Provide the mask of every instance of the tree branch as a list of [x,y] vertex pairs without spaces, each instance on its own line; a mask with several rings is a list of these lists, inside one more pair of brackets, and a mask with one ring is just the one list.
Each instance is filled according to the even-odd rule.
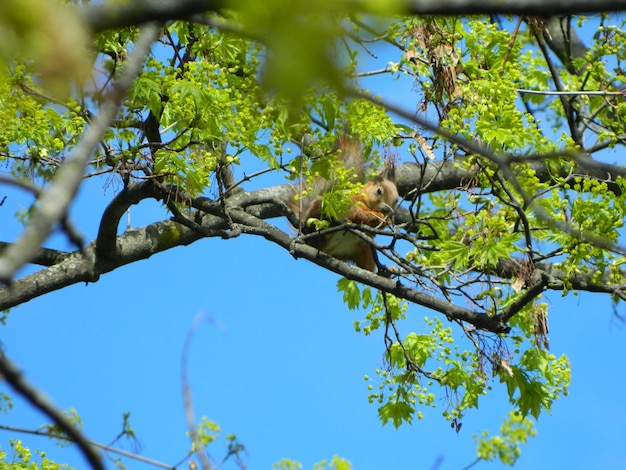
[[111,259],[115,257],[117,249],[116,244],[118,227],[120,219],[131,206],[137,204],[144,199],[153,198],[158,199],[154,192],[152,180],[139,183],[131,183],[115,196],[104,211],[100,223],[96,243],[96,254],[98,257]]
[[551,49],[570,73],[576,75],[581,75],[585,68],[576,69],[573,64],[573,60],[585,57],[587,49],[577,33],[576,29],[571,26],[571,16],[554,16],[547,19],[545,23],[545,30],[543,33],[543,38]]
[[36,408],[48,416],[71,440],[75,442],[85,457],[89,462],[93,470],[105,470],[99,454],[89,443],[74,424],[38,390],[26,380],[18,369],[6,356],[3,352],[0,352],[0,373],[14,389],[15,391],[19,393]]
[[[184,226],[174,221],[166,220],[117,236],[118,220],[127,208],[145,198],[168,199],[170,194],[179,192],[177,188],[158,188],[150,182],[131,185],[116,197],[105,211],[97,240],[86,247],[84,256],[78,252],[57,254],[59,262],[48,268],[16,281],[11,286],[0,288],[0,310],[6,309],[52,291],[80,282],[95,282],[102,274],[176,246],[187,245],[207,236],[226,236],[233,228],[225,217],[222,204],[207,198],[190,199],[192,206],[204,214],[197,226]],[[423,193],[461,187],[474,177],[475,173],[463,169],[453,162],[445,161],[420,164],[405,164],[398,168],[398,185],[402,195],[416,190]],[[293,196],[293,185],[281,185],[252,192],[237,192],[227,198],[227,206],[244,211],[255,220],[286,216],[286,202]],[[599,284],[591,282],[591,276],[583,273],[571,276],[554,268],[548,263],[537,263],[535,268],[545,270],[550,280],[548,289],[563,290],[567,280],[572,289],[610,293],[624,296],[625,286],[613,283]],[[369,285],[381,281],[376,277],[372,280],[362,273],[356,278],[353,270],[346,271],[346,264],[330,258],[325,260],[322,266]],[[499,269],[497,275],[504,278],[519,277],[521,262],[512,260],[510,264]],[[427,301],[401,291],[394,291],[396,285],[376,283],[376,287],[421,304]],[[602,166],[596,167],[590,162],[588,169],[579,164],[579,168],[596,178],[611,177],[610,170]],[[304,254],[310,247],[298,244],[294,255],[317,261],[325,256],[315,250]],[[531,162],[541,180],[552,179],[556,176],[548,170],[544,161]],[[292,239],[286,234],[272,231],[270,236],[279,244],[292,251]],[[396,214],[396,223],[411,222],[407,211]],[[445,314],[450,305],[444,302],[431,307]],[[248,228],[248,234],[259,228]],[[55,259],[50,255],[48,261]]]
[[0,282],[9,283],[19,268],[33,258],[50,232],[54,224],[58,223],[65,216],[68,206],[73,199],[81,182],[90,156],[117,113],[124,96],[141,70],[143,62],[148,54],[151,46],[158,36],[159,27],[153,23],[144,27],[120,77],[101,109],[99,115],[85,132],[75,149],[55,174],[49,187],[39,199],[39,203],[30,219],[26,228],[15,244],[7,248],[0,258]]
[[[486,14],[507,14],[525,16],[538,16],[542,17],[600,12],[621,11],[626,10],[626,0],[601,0],[594,2],[582,0],[417,0],[405,0],[397,13],[408,13],[416,15],[463,15]],[[217,11],[229,5],[223,0],[137,0],[123,4],[112,2],[91,3],[79,8],[79,13],[87,25],[95,32],[141,24],[150,21],[164,22],[169,20],[188,19],[194,15],[211,11]]]
[[[100,275],[132,262],[147,258],[158,252],[177,246],[189,244],[203,237],[203,234],[172,221],[162,221],[137,230],[131,230],[118,237],[116,243],[117,249],[115,258],[95,259],[95,241],[85,250],[86,256],[76,252],[58,264],[21,279],[9,286],[0,289],[0,311],[25,302],[33,298],[78,282],[95,282]],[[449,318],[466,321],[478,327],[497,332],[505,332],[509,329],[505,324],[494,321],[490,318],[422,293],[389,279],[344,263],[305,244],[297,243],[286,233],[239,208],[232,208],[229,213],[232,220],[242,232],[261,236],[281,246],[297,257],[302,257],[343,276],[443,313]],[[230,229],[226,217],[209,214],[204,216],[201,226],[206,230]],[[198,200],[195,205],[214,212],[219,210],[215,202],[208,200]]]
[[186,19],[193,15],[209,11],[217,11],[226,3],[222,0],[137,0],[122,4],[115,2],[105,2],[91,3],[80,8],[79,12],[86,24],[95,32],[141,24],[152,21],[163,22],[179,19]]
[[504,279],[525,278],[529,269],[534,270],[534,274],[526,283],[535,286],[542,281],[545,289],[559,291],[566,289],[615,295],[626,301],[626,271],[620,270],[622,282],[616,283],[607,272],[599,279],[594,278],[595,270],[583,271],[569,273],[549,262],[543,261],[535,262],[533,266],[529,267],[529,263],[513,258],[501,262],[494,271],[496,275]]
[[[397,168],[397,180],[398,190],[401,195],[408,199],[411,192],[429,193],[466,187],[475,180],[482,170],[479,166],[472,170],[463,167],[462,163],[463,159],[455,159],[454,161],[450,160],[420,163],[405,163]],[[616,177],[625,175],[623,167],[598,162],[589,157],[577,159],[574,166],[568,165],[558,165],[553,161],[557,154],[541,156],[523,156],[519,158],[511,158],[509,163],[520,163],[528,165],[535,173],[540,183],[561,183],[565,180],[570,180],[574,177],[598,180],[606,183],[609,190],[617,196],[622,195],[622,189],[616,182]],[[566,156],[561,154],[560,159]]]
[[[115,257],[103,259],[95,257],[96,241],[85,247],[84,254],[75,252],[66,257],[62,262],[15,281],[8,286],[0,288],[0,311],[13,307],[50,292],[81,282],[96,282],[101,275],[128,264],[148,258],[157,253],[179,246],[186,246],[205,236],[174,221],[166,220],[135,230],[129,230],[116,238],[117,251]],[[202,226],[209,230],[222,230],[228,228],[226,222],[218,217],[207,215],[203,219]]]
[[[97,447],[104,450],[104,451],[113,453],[151,465],[159,468],[163,468],[169,470],[178,470],[178,467],[158,461],[108,445],[103,444],[87,439],[84,441],[92,446]],[[50,432],[42,431],[41,429],[35,430],[31,430],[4,425],[0,425],[0,429],[8,431],[26,434],[51,438],[59,438],[58,434]],[[73,442],[69,437],[67,437],[67,440]]]
[[[44,266],[49,267],[60,262],[72,253],[63,251],[44,248],[40,248],[38,252],[34,256],[34,258],[30,261],[32,264]],[[12,243],[2,242],[0,240],[0,254],[7,248],[12,245]]]
[[404,4],[409,13],[417,15],[463,15],[486,14],[506,14],[526,16],[551,16],[599,12],[622,11],[626,9],[626,0],[602,0],[591,2],[584,0],[461,0],[405,0]]
[[399,282],[348,264],[322,252],[311,246],[296,242],[288,235],[272,225],[241,210],[231,210],[230,215],[235,223],[239,223],[243,232],[260,236],[286,249],[296,258],[304,258],[347,278],[386,292],[444,314],[448,319],[468,322],[478,328],[482,328],[497,333],[507,333],[510,328],[505,324],[486,315],[480,314],[407,287]]

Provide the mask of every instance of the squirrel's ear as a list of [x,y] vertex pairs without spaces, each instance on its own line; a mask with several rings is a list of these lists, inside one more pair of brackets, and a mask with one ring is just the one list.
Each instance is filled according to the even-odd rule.
[[383,168],[378,176],[382,179],[393,181],[395,184],[396,178],[396,169],[395,162],[391,159],[387,159],[384,164]]

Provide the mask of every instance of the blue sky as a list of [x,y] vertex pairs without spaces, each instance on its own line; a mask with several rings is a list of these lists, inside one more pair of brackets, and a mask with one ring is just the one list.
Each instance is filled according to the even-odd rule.
[[[194,334],[188,370],[197,418],[204,415],[220,425],[224,434],[235,433],[248,450],[244,460],[249,469],[268,468],[283,457],[298,460],[308,469],[316,462],[339,455],[351,461],[356,469],[461,469],[475,461],[475,446],[471,436],[486,429],[493,435],[510,409],[504,391],[494,382],[495,391],[482,399],[479,410],[468,412],[458,436],[440,416],[441,410],[425,410],[426,418],[397,430],[390,426],[382,427],[376,416],[376,406],[367,403],[367,383],[362,379],[380,366],[384,344],[380,333],[367,337],[355,333],[352,325],[364,312],[348,312],[335,288],[338,277],[302,260],[295,260],[286,252],[259,238],[242,237],[230,240],[208,239],[164,253],[105,275],[95,284],[74,286],[46,295],[12,310],[5,327],[0,327],[0,340],[7,355],[20,366],[29,380],[45,391],[62,408],[75,408],[81,416],[87,437],[106,444],[120,431],[123,413],[131,411],[130,421],[140,441],[142,455],[173,465],[183,458],[189,448],[182,401],[181,360],[184,342],[196,318],[204,318],[201,326]],[[550,307],[550,348],[555,355],[568,354],[572,365],[572,382],[569,396],[555,403],[552,415],[542,415],[536,427],[539,434],[523,447],[516,469],[559,468],[623,469],[626,455],[622,434],[626,413],[621,397],[626,381],[621,362],[626,352],[626,326],[614,317],[609,297],[587,294],[562,299],[558,291],[547,295]],[[103,188],[103,181],[87,181],[71,214],[88,241],[95,238],[99,217],[115,190]],[[21,438],[30,449],[45,449],[50,457],[83,469],[86,463],[74,450],[61,449],[45,438],[0,431],[0,446],[7,451],[9,437]],[[10,188],[0,187],[0,197],[8,196],[0,211],[0,240],[11,240],[20,228],[12,218],[16,210],[29,204],[28,196]],[[15,397],[15,409],[0,418],[0,423],[32,430],[50,421]],[[147,201],[131,209],[131,223],[136,228],[167,216],[157,203]],[[423,317],[436,314],[413,304],[400,328],[402,333],[425,331]],[[70,249],[63,236],[54,236],[47,245],[62,249]],[[155,468],[130,460],[124,460],[129,469]],[[209,451],[218,460],[224,453],[219,444]],[[480,463],[472,468],[501,468],[499,463]],[[626,315],[625,306],[618,306],[619,313]],[[9,389],[0,383],[0,392]]]

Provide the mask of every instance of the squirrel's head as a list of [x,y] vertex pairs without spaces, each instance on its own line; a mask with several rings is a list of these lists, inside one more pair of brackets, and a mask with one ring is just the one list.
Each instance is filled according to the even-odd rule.
[[382,171],[373,179],[364,185],[363,191],[367,205],[370,209],[387,214],[393,211],[398,200],[399,196],[395,181],[395,165],[391,162],[386,162]]

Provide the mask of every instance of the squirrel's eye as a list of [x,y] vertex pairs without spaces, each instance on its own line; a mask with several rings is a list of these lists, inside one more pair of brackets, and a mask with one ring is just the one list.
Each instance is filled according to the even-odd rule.
[[381,188],[377,188],[376,194],[379,196],[381,196],[383,193],[383,189]]

